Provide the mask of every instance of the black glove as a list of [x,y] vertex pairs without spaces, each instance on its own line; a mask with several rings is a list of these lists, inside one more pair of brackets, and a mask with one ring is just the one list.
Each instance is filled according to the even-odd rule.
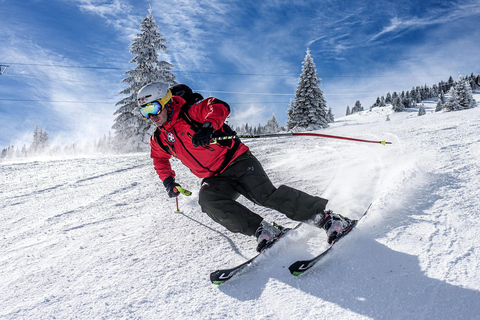
[[178,197],[180,193],[176,188],[178,186],[180,186],[180,184],[176,183],[174,178],[173,177],[169,177],[163,181],[163,183],[170,198]]
[[204,146],[210,144],[210,143],[214,130],[210,122],[205,122],[202,126],[202,128],[195,133],[192,138],[192,142],[195,147]]

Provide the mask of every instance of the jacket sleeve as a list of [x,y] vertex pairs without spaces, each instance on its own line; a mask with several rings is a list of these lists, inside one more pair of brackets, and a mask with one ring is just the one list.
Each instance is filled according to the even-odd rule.
[[172,170],[170,162],[171,155],[165,152],[157,143],[152,135],[150,139],[151,153],[151,157],[153,161],[154,168],[158,175],[163,182],[166,178],[171,177],[175,178],[175,172]]
[[195,104],[190,108],[189,113],[190,117],[196,121],[201,123],[210,122],[215,130],[220,129],[223,125],[226,119],[230,113],[230,106],[225,102],[213,97],[202,100]]

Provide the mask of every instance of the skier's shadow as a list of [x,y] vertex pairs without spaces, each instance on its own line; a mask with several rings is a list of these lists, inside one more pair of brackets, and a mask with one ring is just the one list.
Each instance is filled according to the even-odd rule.
[[[240,275],[219,287],[223,293],[241,301],[256,300],[261,296],[271,276],[303,292],[308,296],[296,294],[286,298],[284,293],[278,299],[277,307],[291,308],[293,301],[300,299],[309,299],[309,295],[337,304],[341,308],[375,319],[450,319],[469,318],[473,315],[480,317],[480,292],[450,284],[427,276],[420,268],[419,261],[416,256],[395,251],[364,235],[358,235],[353,243],[338,244],[327,258],[318,264],[310,271],[298,277],[289,275],[288,266],[292,261],[274,259],[271,264],[264,261],[260,262],[257,269],[250,269],[248,276]],[[335,258],[338,254],[352,257],[348,260]],[[315,313],[315,299],[312,299],[312,312]],[[339,279],[339,270],[344,270]],[[287,299],[282,305],[280,299]],[[355,263],[362,260],[361,264]]]

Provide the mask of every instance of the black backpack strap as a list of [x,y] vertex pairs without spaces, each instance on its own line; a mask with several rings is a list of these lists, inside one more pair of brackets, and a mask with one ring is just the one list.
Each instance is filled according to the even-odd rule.
[[201,128],[203,124],[199,122],[192,119],[188,113],[188,112],[192,106],[191,104],[185,103],[181,108],[180,113],[180,117],[186,121],[192,128],[193,131],[197,132]]
[[162,143],[160,137],[160,129],[156,128],[156,129],[153,135],[154,137],[155,142],[168,154],[172,155],[172,154],[168,146]]

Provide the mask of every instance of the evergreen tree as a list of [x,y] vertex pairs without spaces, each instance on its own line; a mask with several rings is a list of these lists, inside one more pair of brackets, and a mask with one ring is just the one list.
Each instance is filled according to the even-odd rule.
[[141,33],[135,36],[130,47],[130,52],[136,56],[129,63],[136,63],[135,68],[124,73],[128,76],[121,82],[131,84],[119,94],[130,95],[120,101],[116,105],[121,107],[113,114],[118,115],[112,128],[115,130],[115,139],[118,149],[126,152],[143,150],[148,147],[149,138],[154,129],[154,125],[150,121],[146,121],[139,113],[137,103],[137,92],[145,85],[152,82],[161,81],[168,85],[176,84],[176,77],[169,71],[173,69],[173,65],[165,61],[159,61],[157,50],[166,51],[168,47],[164,44],[166,41],[158,31],[158,28],[152,15],[152,10],[150,7],[149,13],[140,24]]
[[268,134],[277,133],[281,131],[281,127],[278,121],[275,116],[275,114],[272,114],[272,116],[267,122],[263,129],[263,133]]
[[[287,119],[293,119],[294,112],[295,108],[295,104],[294,99],[290,99],[289,106],[287,110]],[[288,131],[297,125],[293,123],[293,120],[287,120],[287,121],[286,127]]]
[[364,111],[364,109],[361,104],[359,100],[358,99],[355,103],[355,106],[353,107],[351,112],[352,114],[355,113],[362,111]]
[[385,103],[387,104],[391,104],[392,102],[392,97],[390,93],[391,92],[388,92],[385,99]]
[[453,111],[473,108],[476,107],[476,102],[473,96],[472,90],[470,85],[465,78],[460,78],[460,79],[451,90],[449,98],[445,104],[445,108],[449,111]]
[[454,81],[452,76],[450,76],[447,83],[447,89],[444,91],[446,92],[450,90],[455,84],[455,81]]
[[30,146],[30,151],[34,154],[36,154],[44,152],[50,145],[49,137],[47,132],[40,128],[37,125],[34,130],[32,142]]
[[331,108],[329,108],[327,113],[327,117],[328,123],[333,123],[335,122],[334,117],[334,116],[333,112]]
[[439,96],[435,111],[436,112],[437,112],[441,111],[444,107],[445,103],[445,98],[444,93],[445,92],[441,91]]
[[385,98],[382,96],[381,95],[380,103],[379,107],[385,107],[386,105]]
[[417,103],[419,103],[425,99],[425,97],[422,97],[422,93],[420,90],[416,92],[415,101]]
[[426,111],[424,105],[425,104],[421,104],[418,111],[418,116],[421,116],[426,114]]
[[393,98],[392,104],[392,108],[394,112],[399,112],[404,111],[404,106],[401,102],[401,98],[397,96],[398,97]]
[[347,105],[346,113],[346,117],[347,116],[351,114],[351,111],[349,105]]
[[291,130],[295,128],[301,128],[305,130],[315,130],[328,127],[327,112],[326,102],[323,96],[323,93],[319,87],[321,84],[321,80],[318,76],[314,62],[309,50],[307,50],[297,88],[295,98],[295,102],[292,109],[288,113],[287,130]]

